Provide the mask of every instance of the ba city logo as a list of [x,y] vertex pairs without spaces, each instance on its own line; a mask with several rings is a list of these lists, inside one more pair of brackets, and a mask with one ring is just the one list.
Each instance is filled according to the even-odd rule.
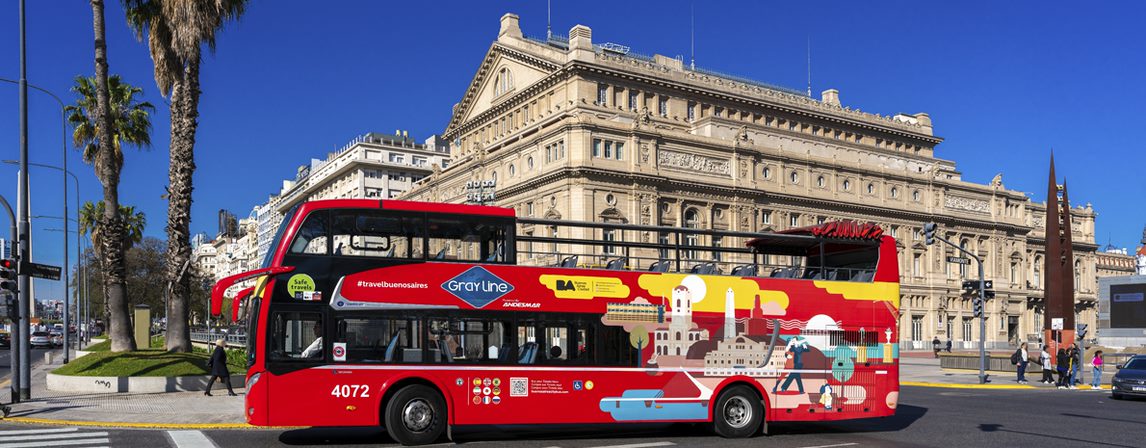
[[481,266],[475,266],[443,283],[441,288],[476,308],[481,308],[511,292],[515,287],[493,274]]

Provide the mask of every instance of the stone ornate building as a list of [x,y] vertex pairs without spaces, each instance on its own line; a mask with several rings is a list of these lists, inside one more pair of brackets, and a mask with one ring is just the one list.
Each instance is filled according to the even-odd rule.
[[[523,217],[722,229],[751,232],[778,230],[842,218],[876,222],[899,240],[902,286],[900,343],[907,349],[928,347],[933,335],[967,347],[980,336],[971,316],[971,301],[961,297],[961,283],[977,271],[944,262],[951,249],[924,245],[919,230],[925,221],[938,221],[944,236],[981,255],[998,294],[987,306],[990,347],[1040,337],[1045,205],[1004,186],[1001,174],[987,185],[963,181],[955,162],[936,157],[935,148],[943,140],[934,135],[931,117],[927,113],[881,115],[843,104],[839,91],[826,89],[818,99],[795,91],[688,66],[676,58],[637,55],[619,44],[595,43],[589,27],[577,25],[567,37],[525,38],[517,15],[504,15],[499,33],[455,109],[442,137],[451,144],[452,166],[427,178],[402,197],[406,199],[465,203],[467,181],[496,180],[498,205],[512,207]],[[1089,205],[1072,210],[1077,272],[1079,322],[1094,323],[1095,277],[1094,211]],[[743,242],[700,239],[696,244],[729,246]],[[598,237],[656,239],[657,235],[606,235]]]

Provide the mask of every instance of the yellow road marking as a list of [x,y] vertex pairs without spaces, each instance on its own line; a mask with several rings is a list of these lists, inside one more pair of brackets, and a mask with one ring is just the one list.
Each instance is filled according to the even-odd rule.
[[[1028,385],[1021,385],[1017,384],[1013,385],[997,384],[957,384],[941,383],[921,382],[901,381],[901,386],[961,389],[991,389],[1004,390],[1027,389],[1040,389],[1040,387]],[[1093,388],[1087,384],[1083,386],[1078,386],[1077,390],[1089,390]],[[1110,389],[1109,385],[1104,385],[1099,388],[1106,390]],[[1048,390],[1054,387],[1047,387]]]
[[1,420],[7,422],[27,424],[59,425],[68,426],[128,428],[155,429],[184,429],[207,430],[215,429],[274,430],[297,429],[304,427],[258,427],[243,423],[216,423],[194,424],[166,423],[109,422],[64,420],[21,417],[9,417]]

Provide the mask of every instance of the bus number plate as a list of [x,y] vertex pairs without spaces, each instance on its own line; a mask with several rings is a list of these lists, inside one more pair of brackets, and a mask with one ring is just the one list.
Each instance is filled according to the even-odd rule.
[[332,396],[343,398],[355,398],[359,397],[368,398],[369,389],[369,385],[336,385],[331,392]]

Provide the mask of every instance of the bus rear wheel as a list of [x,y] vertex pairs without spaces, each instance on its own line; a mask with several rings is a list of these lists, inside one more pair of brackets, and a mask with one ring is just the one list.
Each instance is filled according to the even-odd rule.
[[446,428],[447,418],[447,411],[445,402],[440,393],[432,388],[422,385],[410,385],[399,390],[386,405],[384,424],[389,435],[397,442],[403,445],[422,445],[437,442],[442,436]]
[[749,386],[737,385],[730,388],[723,392],[717,400],[713,412],[713,429],[719,436],[727,438],[744,438],[752,436],[760,429],[764,416],[764,410],[760,398]]

